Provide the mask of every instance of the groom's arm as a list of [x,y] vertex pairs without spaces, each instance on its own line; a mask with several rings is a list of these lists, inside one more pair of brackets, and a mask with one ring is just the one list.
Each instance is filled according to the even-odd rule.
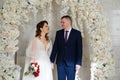
[[76,65],[78,65],[82,66],[82,39],[81,32],[78,31],[77,42],[77,51],[78,49],[77,53],[78,51],[77,56],[77,60],[76,58],[77,62],[76,60]]
[[78,71],[82,65],[82,39],[81,34],[78,30],[78,32],[77,35],[78,33],[77,38],[77,56],[76,63],[75,70]]

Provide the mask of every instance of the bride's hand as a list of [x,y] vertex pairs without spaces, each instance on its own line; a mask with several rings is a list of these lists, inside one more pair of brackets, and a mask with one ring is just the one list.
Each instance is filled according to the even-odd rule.
[[54,68],[54,63],[51,63],[51,67],[53,71]]
[[35,59],[31,57],[30,58],[30,63],[35,61]]
[[79,70],[81,66],[80,65],[76,65],[75,67],[76,71],[80,71]]

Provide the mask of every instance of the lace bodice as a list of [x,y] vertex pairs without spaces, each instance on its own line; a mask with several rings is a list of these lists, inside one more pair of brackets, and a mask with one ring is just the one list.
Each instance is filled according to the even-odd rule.
[[34,38],[32,42],[30,44],[27,50],[26,55],[27,56],[33,58],[42,58],[44,56],[45,57],[49,57],[51,53],[52,47],[51,39],[50,41],[49,41],[46,47],[45,46],[41,40],[37,38]]

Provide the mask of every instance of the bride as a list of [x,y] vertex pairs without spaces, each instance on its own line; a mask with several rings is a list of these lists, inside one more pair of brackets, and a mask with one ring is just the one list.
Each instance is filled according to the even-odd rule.
[[[49,40],[47,33],[48,35],[49,30],[48,23],[47,21],[41,21],[41,22],[37,24],[36,29],[36,34],[34,38],[30,43],[26,51],[26,57],[24,71],[23,75],[23,79],[21,80],[53,80],[52,69],[51,62],[50,64],[50,59],[49,59],[52,47],[52,45],[50,39]],[[28,69],[28,68],[31,62],[37,62],[39,64],[40,68],[40,72],[39,76],[35,77],[33,76],[35,75],[31,75],[29,74],[30,75],[25,75],[24,73],[29,70]]]

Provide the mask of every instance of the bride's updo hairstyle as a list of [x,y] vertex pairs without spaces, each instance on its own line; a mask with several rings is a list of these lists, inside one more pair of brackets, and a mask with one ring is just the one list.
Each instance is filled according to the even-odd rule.
[[[41,37],[41,33],[42,31],[40,29],[41,27],[42,29],[45,23],[48,24],[48,22],[44,20],[44,21],[39,22],[36,27],[36,33],[35,37]],[[49,40],[48,33],[45,35],[46,40]]]

